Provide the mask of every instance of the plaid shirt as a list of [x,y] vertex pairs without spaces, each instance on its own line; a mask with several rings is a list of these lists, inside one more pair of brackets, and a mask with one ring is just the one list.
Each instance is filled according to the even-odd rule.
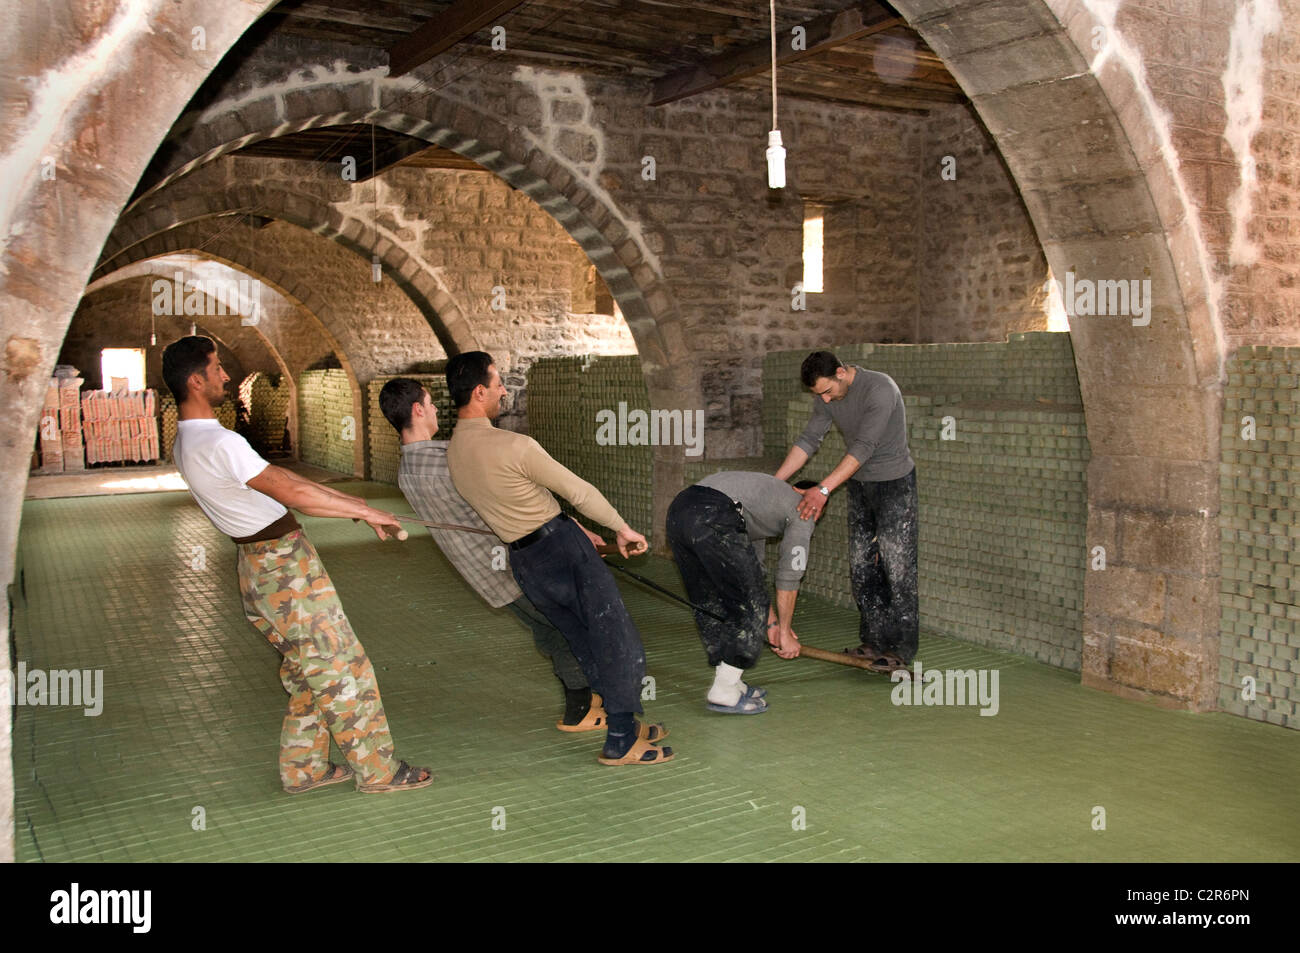
[[[447,441],[426,440],[402,445],[397,483],[409,504],[421,519],[462,525],[482,529],[488,528],[471,506],[458,494],[451,480],[447,462]],[[508,549],[499,537],[430,528],[429,532],[443,553],[462,576],[490,606],[499,608],[520,598],[522,594],[509,568]]]

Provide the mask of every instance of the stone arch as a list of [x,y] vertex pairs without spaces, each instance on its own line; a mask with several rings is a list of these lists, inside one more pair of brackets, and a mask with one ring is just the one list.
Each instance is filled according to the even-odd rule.
[[[170,188],[151,194],[148,205],[136,204],[112,232],[93,276],[97,277],[136,257],[135,249],[186,225],[227,216],[252,214],[284,221],[333,241],[362,258],[369,266],[373,256],[379,258],[384,271],[422,313],[443,349],[450,353],[479,349],[472,328],[456,301],[443,289],[425,263],[388,238],[375,241],[372,225],[354,216],[345,215],[318,195],[266,187],[252,187],[232,180],[223,170],[215,167]],[[303,297],[312,313],[320,314],[327,310],[318,292],[305,288]],[[211,234],[199,239],[204,246],[212,242]]]
[[[3,100],[14,118],[0,145],[0,177],[9,185],[6,200],[0,211],[0,299],[5,353],[0,402],[14,410],[0,421],[0,443],[22,447],[36,427],[43,390],[99,250],[155,150],[188,101],[245,30],[273,4],[275,0],[244,0],[215,8],[198,0],[149,0],[107,9],[72,0],[48,6],[40,44],[21,35],[33,22],[29,16],[8,17],[0,25],[0,44],[11,54],[5,75],[33,77],[31,83],[9,84]],[[0,467],[0,579],[11,581],[26,470],[25,455],[14,453]],[[11,725],[8,705],[0,710],[0,863],[13,860],[12,770],[8,756]],[[194,50],[183,24],[204,23],[205,48]],[[40,175],[42,157],[53,157],[56,177],[49,181]],[[141,84],[140,76],[167,76],[167,83]],[[105,123],[104,116],[131,115],[131,122]]]
[[[546,149],[529,147],[517,128],[465,103],[439,97],[419,97],[420,112],[411,109],[419,81],[411,77],[388,80],[383,68],[351,73],[343,64],[309,66],[295,73],[293,81],[247,90],[209,105],[172,145],[172,158],[159,171],[159,179],[144,188],[128,213],[147,206],[152,196],[216,160],[255,141],[317,127],[369,122],[450,149],[476,162],[531,198],[566,230],[597,269],[620,308],[635,342],[653,407],[704,406],[677,304],[637,223],[627,221],[614,203],[572,173]],[[682,484],[684,468],[680,453],[669,447],[655,447],[655,525],[661,525],[668,503]]]
[[[185,271],[187,280],[195,272],[177,261],[186,254],[202,258],[236,273],[257,279],[269,290],[274,299],[269,306],[264,302],[266,319],[254,328],[267,342],[290,383],[290,431],[296,455],[300,448],[297,407],[297,377],[314,362],[315,350],[306,351],[297,344],[301,339],[320,338],[346,374],[352,397],[354,420],[365,420],[366,400],[362,382],[347,351],[335,335],[332,326],[338,322],[318,314],[300,297],[311,290],[303,280],[291,275],[270,276],[254,268],[247,258],[246,250],[233,242],[216,242],[198,251],[186,243],[192,238],[184,227],[155,237],[130,249],[131,262],[93,281],[87,288],[87,295],[128,277],[142,275],[171,279],[177,270]],[[354,449],[353,472],[361,476],[366,472],[365,440],[358,440]],[[166,246],[164,251],[150,246]]]
[[[1113,572],[1086,575],[1083,683],[1177,707],[1213,708],[1218,660],[1218,440],[1225,350],[1212,267],[1199,232],[1199,220],[1178,174],[1176,155],[1132,51],[1112,23],[1098,21],[1087,0],[1000,0],[972,5],[949,0],[899,0],[895,5],[955,75],[997,144],[1022,194],[1054,275],[1151,281],[1149,325],[1136,326],[1124,317],[1076,317],[1070,324],[1090,438],[1088,546],[1104,546]],[[1099,25],[1111,46],[1089,53]]]
[[[217,315],[214,300],[205,294],[208,304],[203,315],[191,316],[168,316],[162,324],[160,340],[165,340],[174,334],[172,327],[175,323],[186,324],[192,322],[212,333],[219,341],[238,353],[265,352],[280,374],[289,374],[290,368],[272,336],[267,334],[267,328],[249,323],[245,314],[237,312]],[[154,278],[164,276],[161,267],[124,268],[108,278],[89,287],[82,300],[83,305],[92,306],[103,296],[123,285],[133,285],[131,292],[136,299],[149,300],[147,290]],[[173,264],[170,272],[183,271],[187,281],[199,276],[182,265]],[[268,369],[264,363],[262,367],[253,369]]]

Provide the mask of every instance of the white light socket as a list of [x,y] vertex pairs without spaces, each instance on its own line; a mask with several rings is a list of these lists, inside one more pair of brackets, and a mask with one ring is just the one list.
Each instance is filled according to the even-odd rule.
[[768,147],[766,152],[769,188],[774,189],[784,188],[786,184],[785,169],[785,163],[786,151],[782,144],[781,134],[779,130],[770,130],[768,137]]

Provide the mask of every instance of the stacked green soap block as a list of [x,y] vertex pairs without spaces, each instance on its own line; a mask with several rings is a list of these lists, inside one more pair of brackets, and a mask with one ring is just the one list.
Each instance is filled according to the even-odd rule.
[[[632,527],[650,538],[653,518],[653,484],[654,446],[613,443],[601,444],[597,439],[605,410],[614,415],[613,435],[618,438],[617,420],[622,402],[624,418],[634,410],[650,411],[650,399],[638,356],[547,357],[532,364],[527,373],[528,417],[529,433],[558,461],[597,488]],[[609,536],[608,531],[591,524],[592,529]]]
[[[299,428],[299,457],[305,462],[342,473],[353,473],[355,442],[364,438],[364,421],[355,419],[352,392],[347,373],[341,369],[303,371],[298,382]],[[352,421],[349,427],[347,420],[350,416]]]
[[1300,347],[1240,347],[1228,365],[1221,439],[1220,495],[1221,566],[1219,701],[1222,708],[1253,719],[1300,728],[1300,502]]

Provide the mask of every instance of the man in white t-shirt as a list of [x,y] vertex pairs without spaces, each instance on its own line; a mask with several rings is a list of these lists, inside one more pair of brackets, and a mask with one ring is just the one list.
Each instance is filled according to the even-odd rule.
[[[382,541],[399,530],[397,517],[368,506],[363,500],[317,484],[262,459],[241,436],[221,426],[212,408],[225,400],[228,377],[220,363],[213,340],[193,335],[173,343],[163,353],[163,376],[177,399],[180,419],[172,456],[193,496],[213,524],[237,543],[239,584],[247,618],[283,656],[279,675],[291,698],[282,726],[279,766],[282,788],[292,794],[355,778],[358,791],[369,793],[417,789],[433,783],[432,772],[397,760],[373,669],[348,621],[322,562],[288,507],[313,516],[352,518],[367,521]],[[328,759],[331,736],[347,763],[335,766]]]

